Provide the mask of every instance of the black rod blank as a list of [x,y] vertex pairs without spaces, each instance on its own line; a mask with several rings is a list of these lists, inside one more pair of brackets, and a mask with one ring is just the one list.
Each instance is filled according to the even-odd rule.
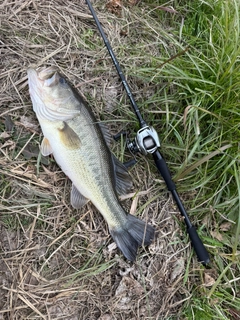
[[[158,149],[152,153],[157,168],[159,172],[162,176],[177,205],[180,212],[183,217],[186,224],[187,230],[192,243],[194,249],[200,262],[205,266],[210,262],[209,255],[203,243],[199,237],[195,228],[191,223],[186,211],[176,190],[175,184],[172,180],[169,170],[165,161]],[[111,57],[113,62],[131,103],[134,111],[138,119],[141,128],[147,127],[146,123],[143,119],[130,89],[116,57],[115,56],[110,44],[104,32],[96,14],[89,0],[85,0],[90,10],[107,49]]]

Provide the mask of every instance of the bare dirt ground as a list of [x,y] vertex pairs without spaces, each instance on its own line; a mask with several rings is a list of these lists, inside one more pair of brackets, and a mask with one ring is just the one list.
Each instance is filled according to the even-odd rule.
[[[30,66],[48,65],[52,64],[57,65],[63,74],[72,82],[91,104],[97,116],[108,121],[113,134],[133,120],[124,118],[124,109],[123,90],[84,1],[29,1],[0,1],[0,83],[0,228],[1,232],[0,249],[0,319],[90,319],[108,320],[119,319],[164,319],[177,318],[182,319],[180,311],[183,303],[191,297],[191,286],[197,280],[194,273],[183,279],[191,257],[191,270],[199,267],[184,233],[179,226],[179,215],[164,185],[146,158],[140,157],[139,162],[131,171],[134,183],[133,193],[126,195],[122,201],[127,210],[150,222],[156,229],[156,237],[154,243],[148,248],[139,250],[137,261],[133,263],[126,261],[114,245],[105,222],[102,217],[90,203],[81,210],[75,210],[70,206],[69,195],[71,183],[56,165],[53,158],[39,158],[39,144],[42,138],[41,131],[31,105],[28,89],[26,70]],[[119,18],[103,4],[98,4],[102,9],[98,16],[108,32],[110,40],[118,51],[120,41],[128,41],[127,37],[118,40],[121,23],[131,15],[131,5],[128,9],[128,13]],[[121,158],[121,142],[112,144],[114,152]],[[136,95],[148,90],[147,84],[141,83],[141,89]],[[131,86],[135,89],[140,85],[130,78]],[[119,100],[122,105],[118,113]],[[130,107],[126,99],[126,108]]]

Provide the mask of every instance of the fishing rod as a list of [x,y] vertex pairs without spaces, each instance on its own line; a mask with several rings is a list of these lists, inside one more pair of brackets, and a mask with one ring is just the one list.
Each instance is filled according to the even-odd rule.
[[115,66],[134,111],[139,121],[140,129],[137,133],[135,138],[132,142],[128,143],[128,147],[131,152],[135,153],[139,152],[145,155],[152,154],[154,160],[157,168],[159,172],[163,178],[177,205],[180,212],[184,219],[191,242],[199,261],[205,266],[210,262],[209,255],[195,228],[192,224],[177,192],[175,184],[172,179],[171,175],[166,163],[159,150],[160,142],[156,130],[152,127],[148,126],[144,120],[136,103],[134,99],[130,88],[123,73],[116,57],[106,36],[95,12],[89,0],[85,0],[95,21],[102,38]]

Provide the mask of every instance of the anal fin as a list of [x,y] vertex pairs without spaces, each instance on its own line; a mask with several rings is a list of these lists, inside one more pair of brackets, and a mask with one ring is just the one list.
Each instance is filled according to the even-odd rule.
[[82,195],[74,185],[75,184],[72,184],[71,197],[70,202],[71,200],[71,204],[75,209],[79,209],[85,205],[89,200],[90,199],[88,199]]

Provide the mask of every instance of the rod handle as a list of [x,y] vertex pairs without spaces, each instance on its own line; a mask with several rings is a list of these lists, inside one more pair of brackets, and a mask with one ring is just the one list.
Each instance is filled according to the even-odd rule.
[[209,255],[203,243],[199,237],[195,227],[192,225],[191,227],[187,229],[187,231],[191,240],[192,244],[197,255],[199,261],[205,266],[208,264],[209,264],[210,260]]

